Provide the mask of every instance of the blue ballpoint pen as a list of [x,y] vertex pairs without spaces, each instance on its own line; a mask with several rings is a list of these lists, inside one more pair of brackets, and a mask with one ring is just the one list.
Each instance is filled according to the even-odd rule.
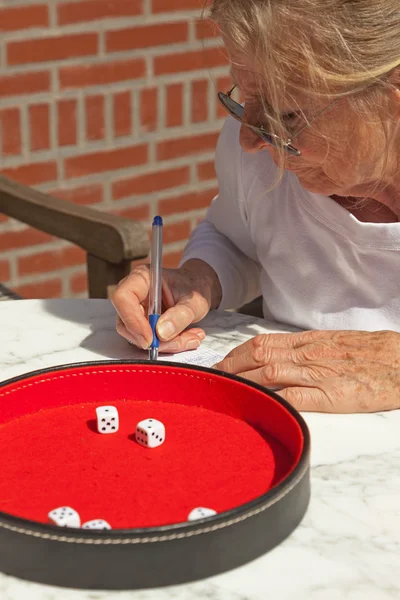
[[151,253],[150,270],[150,281],[149,298],[148,313],[150,325],[153,333],[153,339],[149,351],[149,360],[157,360],[158,356],[159,340],[156,331],[156,325],[161,313],[162,287],[162,236],[163,222],[161,216],[155,216],[152,225]]

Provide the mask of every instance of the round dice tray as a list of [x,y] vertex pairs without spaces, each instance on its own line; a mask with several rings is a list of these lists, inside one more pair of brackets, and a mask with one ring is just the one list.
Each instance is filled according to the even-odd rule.
[[[309,503],[309,433],[303,418],[276,393],[220,371],[168,362],[130,361],[104,361],[65,365],[32,372],[0,383],[0,571],[32,581],[68,587],[94,589],[136,589],[178,584],[210,576],[237,567],[267,552],[287,537],[301,521]],[[54,508],[67,505],[77,510],[83,521],[102,518],[109,522],[113,529],[99,531],[58,527],[47,523],[47,514]],[[165,443],[154,449],[144,448],[135,441],[135,424],[146,418],[158,419],[166,425]],[[109,404],[118,408],[121,429],[115,434],[101,435],[96,430],[96,406]],[[200,506],[214,509],[218,515],[194,521],[187,521],[189,511]]]

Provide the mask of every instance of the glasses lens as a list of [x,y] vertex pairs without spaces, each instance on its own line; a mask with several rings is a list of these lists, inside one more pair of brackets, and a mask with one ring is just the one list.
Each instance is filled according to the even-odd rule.
[[301,156],[301,152],[289,143],[284,141],[280,138],[274,134],[269,134],[255,129],[255,133],[262,139],[270,144],[271,146],[285,150],[288,153],[297,156]]
[[218,97],[220,101],[227,110],[236,118],[240,120],[243,118],[244,111],[243,107],[228,96],[222,92],[218,92]]
[[[269,134],[263,131],[259,127],[255,127],[245,123],[251,129],[262,139],[274,147],[280,147],[285,149],[288,153],[300,156],[301,154],[298,150],[289,144],[285,144],[279,137],[274,134]],[[232,116],[241,121],[242,121],[244,113],[244,108],[239,104],[233,100],[227,95],[219,91],[218,96],[219,100]]]
[[275,147],[282,148],[287,148],[286,144],[279,137],[274,134],[270,134],[263,131],[258,128],[254,127],[255,128],[251,127],[255,134],[257,135],[264,141]]

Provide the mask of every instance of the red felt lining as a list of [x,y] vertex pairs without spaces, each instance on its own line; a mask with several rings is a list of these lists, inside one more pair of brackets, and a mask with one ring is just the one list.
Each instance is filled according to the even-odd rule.
[[[238,506],[263,494],[287,476],[296,465],[302,452],[303,438],[300,426],[286,408],[265,393],[242,383],[219,376],[178,366],[158,365],[154,367],[128,365],[108,366],[89,365],[34,376],[0,388],[0,511],[45,523],[50,510],[61,505],[69,505],[78,510],[83,520],[104,518],[115,528],[147,527],[185,521],[190,510],[196,506],[206,506],[221,512]],[[166,441],[160,448],[144,449],[134,441],[136,422],[146,418],[157,418],[166,425]],[[120,429],[117,434],[101,435],[95,431],[95,406],[109,403],[117,407],[120,415]]]

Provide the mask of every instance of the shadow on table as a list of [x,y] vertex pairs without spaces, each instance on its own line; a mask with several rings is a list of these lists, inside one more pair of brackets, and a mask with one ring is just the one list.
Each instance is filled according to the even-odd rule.
[[[84,326],[91,332],[80,344],[80,346],[100,356],[110,359],[121,359],[130,360],[147,358],[147,353],[132,346],[117,334],[115,327],[116,317],[115,310],[110,301],[104,300],[82,299],[63,299],[61,300],[44,300],[43,305],[44,310],[59,319]],[[243,342],[243,336],[250,338],[260,333],[264,330],[270,332],[297,331],[293,328],[267,322],[262,319],[249,315],[245,315],[233,312],[216,310],[210,312],[205,319],[196,325],[204,328],[207,334],[217,341],[221,351],[225,345],[230,349],[236,340],[238,345]]]
[[147,357],[146,353],[132,346],[116,332],[116,314],[111,302],[106,300],[90,299],[59,299],[55,300],[44,300],[42,306],[45,311],[56,318],[85,328],[88,334],[78,345],[98,356],[100,360],[104,358],[113,360],[118,359],[126,360],[143,359]]

